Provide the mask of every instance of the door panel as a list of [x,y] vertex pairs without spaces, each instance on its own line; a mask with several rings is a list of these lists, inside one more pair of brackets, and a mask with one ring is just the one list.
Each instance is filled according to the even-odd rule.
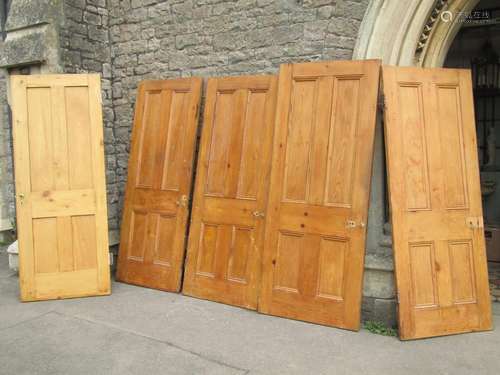
[[16,183],[16,203],[19,234],[21,299],[26,301],[110,294],[110,288],[108,236],[107,223],[100,79],[99,75],[82,75],[40,75],[12,77],[12,99],[14,148]]
[[265,206],[267,197],[276,95],[276,76],[245,76],[241,77],[215,78],[208,81],[204,128],[202,136],[198,166],[183,293],[198,297],[253,309],[257,308],[257,293],[260,277],[260,255],[263,239]]
[[179,291],[182,269],[188,214],[188,199],[191,187],[193,163],[202,80],[198,78],[157,81],[144,81],[139,85],[131,147],[131,151],[121,234],[117,279],[129,283],[170,291]]
[[273,155],[271,182],[263,261],[262,288],[258,311],[270,314],[352,329],[359,329],[367,214],[369,193],[380,63],[376,61],[351,62],[341,61],[282,65],[280,69],[279,88]]
[[385,126],[386,146],[397,285],[399,296],[399,316],[400,338],[409,339],[491,329],[491,312],[482,218],[482,210],[471,82],[469,71],[463,70],[383,67],[383,76],[386,105]]

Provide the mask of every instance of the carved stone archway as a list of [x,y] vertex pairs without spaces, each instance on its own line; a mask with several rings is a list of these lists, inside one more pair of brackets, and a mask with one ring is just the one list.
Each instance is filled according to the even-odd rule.
[[[478,4],[479,0],[372,0],[370,3],[362,23],[353,56],[354,59],[381,58],[385,64],[405,66],[415,66],[438,67],[442,66],[448,51],[460,28],[459,15],[470,12]],[[444,11],[451,12],[452,20],[446,17],[447,23],[442,20],[441,15]]]

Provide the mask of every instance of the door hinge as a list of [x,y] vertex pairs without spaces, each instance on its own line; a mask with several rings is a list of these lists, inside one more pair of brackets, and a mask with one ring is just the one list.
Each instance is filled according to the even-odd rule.
[[346,228],[351,229],[358,227],[364,228],[366,223],[362,222],[357,223],[356,221],[352,220],[347,220],[346,223]]
[[187,196],[186,195],[182,195],[179,200],[176,201],[176,205],[180,207],[187,207],[189,200]]
[[22,205],[24,202],[25,195],[23,193],[19,193],[17,196],[18,199],[20,204]]
[[254,217],[257,218],[263,218],[265,217],[265,213],[263,212],[258,211],[254,211],[253,214]]
[[467,217],[466,220],[467,226],[472,229],[479,229],[484,228],[484,224],[483,217]]
[[377,102],[377,106],[379,110],[383,112],[384,111],[386,110],[386,106],[385,95],[383,94],[379,94],[378,100]]
[[400,302],[400,295],[399,291],[397,291],[396,296],[396,303],[399,304]]

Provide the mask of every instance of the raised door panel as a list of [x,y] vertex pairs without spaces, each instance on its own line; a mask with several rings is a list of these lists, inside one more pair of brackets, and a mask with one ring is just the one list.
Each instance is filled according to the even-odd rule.
[[132,138],[131,151],[122,226],[117,278],[122,281],[163,290],[178,291],[180,287],[188,212],[188,205],[191,183],[199,104],[201,92],[201,78],[141,82],[139,88]]
[[282,65],[280,69],[280,83],[276,118],[270,194],[263,263],[262,287],[258,310],[265,313],[353,329],[359,328],[365,233],[372,159],[379,71],[379,61],[359,62],[329,62]]
[[276,76],[244,76],[210,79],[208,83],[203,132],[201,142],[191,226],[189,236],[188,255],[183,290],[185,294],[254,309],[257,305],[257,292],[260,274],[260,254],[263,237],[263,227],[267,195],[276,93]]
[[19,230],[21,298],[23,301],[110,294],[107,230],[102,123],[100,104],[100,77],[96,75],[34,75],[12,77],[13,116],[14,122],[14,153],[15,160],[18,225]]
[[491,329],[491,315],[483,232],[481,200],[470,74],[466,70],[402,68],[384,67],[383,75],[386,103],[385,126],[387,158],[396,271],[399,300],[399,322],[401,339],[409,339]]

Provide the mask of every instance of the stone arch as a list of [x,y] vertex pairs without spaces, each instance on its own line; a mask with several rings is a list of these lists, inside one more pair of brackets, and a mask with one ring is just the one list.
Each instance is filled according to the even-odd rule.
[[[384,63],[392,65],[411,66],[439,67],[443,65],[448,51],[461,26],[457,16],[460,12],[469,12],[478,4],[479,0],[422,0],[418,1],[408,0],[399,1],[385,0],[371,0],[362,23],[353,55],[354,59],[381,58]],[[443,11],[450,11],[455,16],[451,22],[442,22],[441,15]]]

